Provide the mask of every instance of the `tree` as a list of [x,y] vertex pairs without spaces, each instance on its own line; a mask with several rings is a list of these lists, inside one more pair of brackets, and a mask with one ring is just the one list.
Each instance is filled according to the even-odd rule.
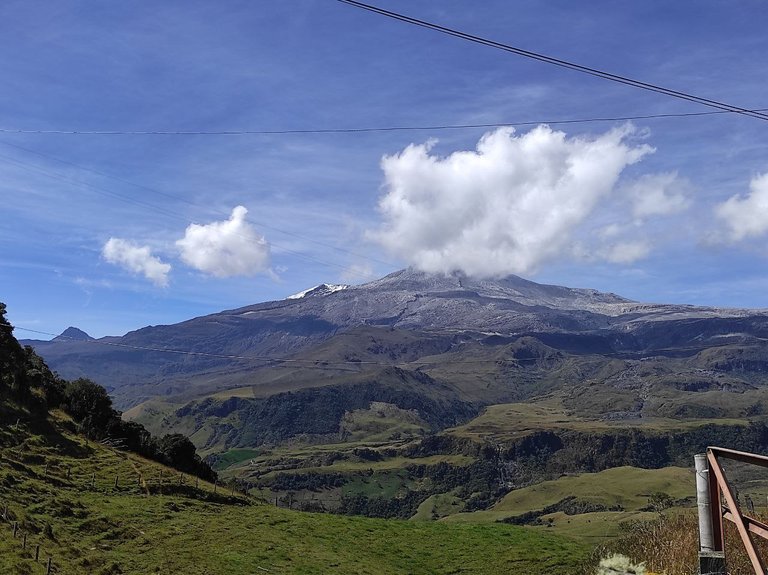
[[159,440],[157,444],[158,454],[161,460],[167,464],[179,470],[194,474],[211,481],[216,478],[216,474],[207,463],[203,462],[197,454],[193,443],[184,435],[176,433],[166,435]]
[[75,421],[81,425],[86,434],[96,437],[100,437],[104,435],[111,420],[119,416],[112,407],[112,401],[104,388],[88,379],[80,378],[67,384],[65,388],[65,408]]
[[6,305],[0,301],[0,388],[5,388],[13,392],[18,396],[23,397],[29,393],[29,387],[24,367],[24,350],[13,335],[13,327],[7,320],[5,316],[6,310]]

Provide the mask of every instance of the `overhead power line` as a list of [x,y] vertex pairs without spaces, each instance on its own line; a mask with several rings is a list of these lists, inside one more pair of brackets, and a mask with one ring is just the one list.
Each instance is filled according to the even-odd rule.
[[[484,123],[454,124],[378,126],[364,127],[335,128],[280,129],[270,130],[81,130],[0,128],[0,133],[41,135],[146,136],[237,136],[260,135],[320,135],[412,131],[439,131],[531,126],[544,124],[553,125],[561,125],[639,120],[668,119],[694,117],[739,113],[734,110],[718,110],[720,111],[669,113],[596,117],[569,119],[532,120]],[[768,108],[760,108],[748,111],[757,114],[768,112]]]
[[653,84],[553,57],[520,48],[436,24],[384,9],[355,0],[336,0],[342,3],[399,21],[435,31],[444,34],[541,62],[597,77],[606,80],[688,101],[724,111],[752,117],[763,120],[768,120],[768,115],[757,110],[745,108]]

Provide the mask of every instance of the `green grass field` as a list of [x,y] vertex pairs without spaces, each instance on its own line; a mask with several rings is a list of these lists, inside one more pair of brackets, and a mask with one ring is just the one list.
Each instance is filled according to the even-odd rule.
[[538,511],[569,496],[575,496],[579,501],[603,505],[609,508],[620,504],[622,511],[604,511],[570,515],[560,512],[546,514],[541,517],[543,525],[536,528],[581,539],[598,539],[615,536],[620,530],[622,523],[653,519],[658,513],[641,510],[649,506],[649,496],[656,492],[664,492],[677,501],[695,496],[695,478],[692,469],[673,467],[658,469],[642,469],[631,467],[617,467],[600,472],[568,476],[511,491],[489,510],[470,513],[458,513],[447,516],[445,522],[492,522],[534,511]]
[[[117,451],[33,421],[24,423],[24,418],[18,430],[4,418],[0,428],[0,509],[8,508],[7,521],[0,520],[0,573],[27,575],[45,573],[44,560],[51,555],[55,574],[89,574],[105,575],[161,573],[171,575],[282,573],[310,574],[467,573],[570,574],[589,554],[589,546],[557,535],[521,527],[497,524],[456,524],[383,520],[304,513],[276,508],[236,494],[231,498],[230,490],[200,482],[196,488],[194,479],[139,457]],[[34,562],[35,546],[41,546],[41,561]],[[20,532],[13,538],[12,521],[18,522]],[[27,549],[22,549],[22,531],[27,534]]]
[[691,429],[716,422],[721,425],[748,425],[749,421],[745,419],[695,419],[643,418],[606,421],[580,417],[564,409],[556,399],[545,402],[537,403],[512,403],[487,406],[482,414],[461,426],[448,430],[450,434],[478,439],[491,437],[499,441],[521,436],[532,432],[552,429],[582,431],[586,432],[612,430],[630,427],[636,427],[640,429],[666,432],[678,430]]

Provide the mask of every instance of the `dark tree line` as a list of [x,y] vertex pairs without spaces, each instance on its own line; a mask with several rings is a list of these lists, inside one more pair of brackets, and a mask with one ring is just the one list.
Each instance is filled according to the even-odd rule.
[[178,470],[212,481],[216,478],[215,471],[196,454],[194,444],[183,434],[170,434],[160,438],[153,437],[140,423],[121,420],[121,413],[113,408],[112,400],[104,388],[90,380],[82,378],[72,381],[66,381],[50,370],[41,357],[30,346],[22,347],[12,333],[13,327],[5,318],[6,306],[0,302],[0,398],[6,396],[41,414],[51,409],[61,409],[71,417],[83,434],[92,439],[104,441],[173,467]]

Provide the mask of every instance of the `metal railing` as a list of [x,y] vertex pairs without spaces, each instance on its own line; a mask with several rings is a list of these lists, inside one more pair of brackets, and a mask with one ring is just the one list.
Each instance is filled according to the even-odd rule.
[[732,522],[736,528],[756,575],[765,575],[765,562],[756,548],[752,536],[768,540],[768,525],[743,513],[733,489],[726,477],[720,460],[726,459],[768,468],[768,456],[754,454],[718,447],[708,447],[706,454],[696,455],[697,491],[697,499],[699,510],[700,552],[700,573],[725,574],[724,541],[724,520]]

